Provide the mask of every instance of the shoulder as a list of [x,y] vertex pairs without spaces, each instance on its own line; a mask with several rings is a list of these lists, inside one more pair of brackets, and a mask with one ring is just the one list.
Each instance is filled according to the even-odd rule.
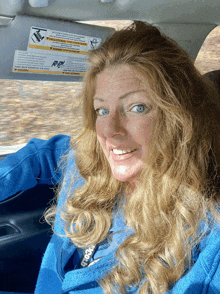
[[203,289],[203,293],[211,293],[209,294],[216,293],[220,293],[220,226],[219,224],[215,224],[210,232],[207,237],[204,238],[201,242],[199,246],[199,265],[201,265],[201,269],[204,273]]
[[204,238],[201,242],[199,246],[200,254],[199,252],[199,257],[201,261],[201,264],[204,270],[205,271],[210,282],[217,277],[218,277],[218,290],[220,293],[220,224],[216,223],[210,231],[207,237]]
[[172,287],[171,292],[169,290],[167,293],[177,294],[182,293],[198,293],[209,294],[220,293],[220,228],[219,224],[215,224],[210,230],[203,224],[205,233],[204,237],[198,245],[194,250],[193,255],[194,264],[185,272],[184,276],[175,283]]

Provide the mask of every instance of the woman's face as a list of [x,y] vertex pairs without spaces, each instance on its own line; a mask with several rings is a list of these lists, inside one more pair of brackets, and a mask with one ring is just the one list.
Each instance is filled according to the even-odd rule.
[[146,160],[150,135],[153,130],[153,122],[157,115],[157,107],[151,98],[147,89],[132,68],[127,65],[119,65],[115,67],[106,69],[97,76],[96,92],[94,98],[94,106],[97,116],[96,124],[97,138],[110,165],[114,177],[120,181],[124,181],[132,182],[140,173]]

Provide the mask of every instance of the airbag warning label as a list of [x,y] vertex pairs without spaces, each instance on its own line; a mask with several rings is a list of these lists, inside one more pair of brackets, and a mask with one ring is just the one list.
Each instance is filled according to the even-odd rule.
[[[44,29],[33,27],[32,27],[30,32],[29,39],[28,49],[40,49],[47,50],[66,49],[76,51],[86,52],[84,54],[90,50],[96,47],[100,44],[101,40],[100,38],[97,38],[86,36],[64,32],[57,31],[48,29]],[[45,49],[47,48],[54,48],[52,49]]]
[[74,57],[74,53],[69,57],[61,55],[56,55],[56,56],[37,53],[28,52],[26,51],[16,50],[14,58],[13,71],[16,72],[40,73],[45,74],[63,74],[68,75],[84,75],[85,72],[88,66],[84,57],[77,57],[79,56]]
[[64,32],[41,28],[31,27],[30,32],[29,39],[27,47],[27,51],[17,50],[15,52],[13,66],[13,72],[23,72],[30,73],[68,75],[84,75],[88,67],[87,61],[88,57],[87,58],[88,51],[97,47],[102,40],[99,38]]

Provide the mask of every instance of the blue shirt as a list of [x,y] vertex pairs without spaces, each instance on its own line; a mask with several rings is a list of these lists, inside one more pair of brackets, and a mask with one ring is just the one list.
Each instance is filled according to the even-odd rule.
[[[113,225],[109,233],[114,233],[110,242],[106,240],[99,246],[94,255],[93,260],[99,260],[88,267],[74,270],[74,263],[77,263],[79,258],[73,259],[73,268],[65,271],[65,266],[77,250],[76,246],[65,237],[61,237],[54,234],[51,239],[45,252],[38,277],[35,294],[43,294],[41,293],[54,294],[62,293],[71,294],[104,294],[97,281],[102,278],[113,268],[117,261],[115,256],[115,252],[120,244],[134,231],[126,227],[123,212],[121,211],[114,215]],[[46,141],[45,140],[33,139],[23,148],[15,154],[11,154],[0,163],[0,201],[5,199],[19,191],[29,189],[38,184],[62,184],[62,173],[64,166],[58,164],[62,155],[67,154],[70,156],[65,171],[65,180],[67,186],[72,173],[77,170],[74,159],[74,152],[69,145],[70,137],[62,135],[57,135]],[[167,293],[180,294],[187,294],[196,293],[207,294],[220,293],[220,227],[216,224],[206,237],[194,250],[193,258],[194,264],[190,270],[185,272],[182,278],[173,285]],[[63,226],[63,222],[59,215],[66,198],[65,187],[63,187],[58,202],[58,211],[55,221],[55,231],[59,234],[64,234]],[[71,189],[73,190],[78,186],[84,184],[84,179],[81,176]],[[138,287],[136,288],[128,288],[126,293],[138,293]]]

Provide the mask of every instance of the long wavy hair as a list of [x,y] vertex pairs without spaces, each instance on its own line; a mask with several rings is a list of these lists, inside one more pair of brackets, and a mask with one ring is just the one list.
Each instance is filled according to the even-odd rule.
[[[136,20],[132,25],[115,33],[103,43],[101,47],[89,53],[89,69],[84,78],[82,94],[84,122],[80,133],[72,138],[71,145],[75,152],[75,161],[81,175],[85,180],[85,184],[68,193],[62,217],[65,222],[65,234],[73,243],[82,248],[102,242],[107,236],[112,223],[112,212],[115,204],[121,202],[123,193],[132,195],[123,207],[125,216],[135,230],[117,249],[118,264],[99,282],[105,293],[113,293],[113,288],[123,294],[131,286],[140,286],[140,293],[163,293],[182,276],[187,266],[190,270],[192,250],[205,235],[199,228],[201,221],[208,223],[209,227],[220,219],[216,208],[219,202],[218,162],[220,157],[218,152],[220,128],[220,108],[217,94],[212,86],[203,79],[190,57],[177,43],[161,33],[157,28]],[[120,182],[113,177],[109,164],[97,139],[95,124],[96,116],[93,105],[97,75],[107,68],[128,64],[150,89],[151,97],[158,107],[158,113],[149,147],[149,156],[139,178],[137,188],[133,191],[127,183]],[[55,214],[55,210],[50,209],[46,215],[47,220]],[[77,179],[73,173],[71,183]],[[211,214],[212,218],[207,217]]]

